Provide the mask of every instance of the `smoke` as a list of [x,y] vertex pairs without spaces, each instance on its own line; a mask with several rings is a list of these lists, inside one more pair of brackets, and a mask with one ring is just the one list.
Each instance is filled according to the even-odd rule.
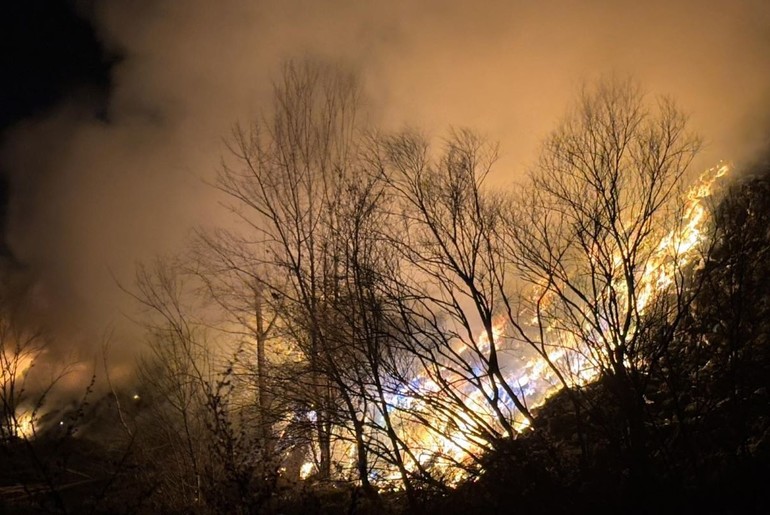
[[767,57],[770,53],[770,4],[763,1],[740,0],[623,2],[400,0],[379,3],[348,0],[315,1],[193,0],[103,0],[92,5],[90,15],[106,48],[119,51],[125,58],[113,68],[112,85],[105,114],[97,118],[84,98],[72,99],[42,117],[22,122],[5,135],[2,163],[12,174],[7,238],[11,249],[35,281],[37,309],[59,336],[59,345],[87,357],[98,349],[107,327],[115,330],[115,359],[131,359],[134,337],[125,318],[127,300],[114,281],[130,284],[136,261],[181,249],[195,224],[207,223],[218,216],[215,194],[204,184],[214,176],[223,150],[222,141],[235,121],[244,121],[269,108],[271,85],[285,59],[308,56],[340,63],[361,73],[370,120],[389,129],[415,125],[438,137],[450,125],[471,127],[502,143],[503,158],[493,180],[508,184],[534,159],[539,141],[552,129],[581,84],[603,74],[634,75],[650,92],[671,94],[691,115],[692,126],[704,136],[707,145],[697,166],[705,168],[719,159],[745,160],[766,146],[770,93]]

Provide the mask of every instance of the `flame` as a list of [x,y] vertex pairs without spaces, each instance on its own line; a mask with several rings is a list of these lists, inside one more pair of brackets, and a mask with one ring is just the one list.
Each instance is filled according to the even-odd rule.
[[[450,379],[463,380],[450,370],[422,370],[407,384],[386,396],[386,403],[393,408],[390,414],[402,442],[412,450],[414,458],[404,456],[406,469],[414,473],[419,467],[440,475],[443,481],[453,484],[467,477],[467,466],[472,463],[473,456],[483,449],[485,443],[477,431],[479,422],[463,409],[448,413],[437,410],[431,401],[441,400],[442,389],[431,374],[439,373]],[[677,228],[664,235],[653,249],[640,275],[635,307],[641,315],[659,293],[672,285],[681,267],[692,264],[699,258],[701,245],[707,238],[708,210],[705,202],[713,193],[719,180],[729,172],[730,166],[723,162],[702,174],[687,192]],[[503,367],[503,377],[530,410],[541,405],[562,386],[554,368],[566,372],[571,386],[585,385],[596,379],[599,372],[598,364],[603,357],[579,342],[575,336],[544,323],[545,338],[543,354],[527,358],[518,355],[518,362]],[[492,380],[480,377],[478,384],[470,385],[458,392],[467,406],[490,427],[500,429],[498,417],[484,396],[497,392],[504,401],[514,429],[519,432],[526,430],[531,422],[516,411],[511,400],[504,396]],[[494,322],[490,336],[482,330],[472,343],[458,343],[455,351],[471,364],[473,355],[484,355],[490,351],[490,338],[500,351],[516,354],[511,337],[505,334],[506,320],[502,317]],[[339,438],[342,442],[336,453],[339,468],[354,476],[355,449],[349,438]],[[397,489],[400,472],[380,465],[380,469],[372,473],[371,480]],[[316,471],[316,465],[310,460],[301,465],[300,477],[305,480]],[[547,294],[547,285],[533,287],[533,298]],[[381,422],[381,416],[374,412],[365,414],[373,426]],[[626,293],[622,281],[611,286],[622,295]],[[529,321],[535,328],[541,322],[536,314]],[[621,264],[620,256],[616,255],[617,266]],[[306,415],[312,420],[316,413]]]
[[[730,164],[723,162],[701,174],[694,185],[687,191],[679,225],[663,237],[656,246],[640,277],[635,309],[642,315],[656,294],[671,286],[676,279],[675,275],[681,268],[691,264],[700,257],[700,246],[707,238],[708,211],[705,202],[713,193],[719,180],[730,172]],[[599,370],[594,359],[589,359],[591,351],[582,347],[570,334],[569,341],[559,343],[558,347],[548,353],[548,360],[561,369],[570,372],[573,386],[585,385],[597,377]],[[514,376],[512,383],[530,387],[530,391],[524,391],[524,398],[533,401],[533,407],[540,405],[560,387],[553,369],[544,358],[538,356],[527,362],[518,376]],[[626,286],[622,281],[612,286],[620,293],[627,295]],[[539,323],[538,318],[535,314],[531,320],[532,325]],[[542,294],[546,288],[541,285],[536,293]],[[615,260],[619,265],[622,258],[616,254]],[[545,331],[550,332],[553,328],[548,326]]]
[[18,347],[8,349],[0,349],[0,394],[3,401],[11,406],[17,406],[13,414],[7,421],[11,435],[21,438],[33,438],[36,433],[36,411],[17,405],[21,399],[21,394],[24,390],[24,383],[27,375],[32,368],[38,355],[37,349],[32,351]]
[[727,174],[730,169],[730,165],[726,163],[721,164],[708,170],[701,175],[696,183],[688,192],[680,231],[672,231],[661,240],[657,248],[654,256],[647,265],[642,277],[642,290],[639,296],[638,304],[640,311],[644,310],[649,300],[653,297],[655,292],[664,289],[672,284],[676,270],[691,263],[694,259],[698,257],[697,248],[704,241],[706,226],[708,220],[706,207],[703,201],[712,195],[716,182]]
[[14,416],[14,423],[13,434],[18,437],[29,439],[33,438],[36,434],[35,418],[32,412],[26,411],[22,411]]
[[305,462],[300,469],[300,479],[304,480],[311,476],[315,471],[316,468],[314,463],[310,462]]
[[[677,271],[699,258],[699,250],[707,235],[708,211],[704,201],[712,195],[718,181],[730,171],[730,164],[721,163],[702,174],[686,194],[679,226],[664,236],[654,249],[641,275],[636,308],[642,313],[656,294],[672,285]],[[572,335],[567,337],[569,341],[552,341],[552,350],[546,353],[547,358],[536,356],[524,362],[523,366],[511,367],[505,374],[506,379],[530,409],[540,406],[554,393],[562,387],[553,367],[568,371],[572,385],[584,385],[596,379],[599,369],[589,350],[582,348]],[[444,429],[441,433],[423,428],[414,435],[417,446],[426,450],[419,457],[422,465],[432,462],[435,467],[454,468],[445,472],[450,484],[466,476],[457,464],[468,463],[470,454],[478,451],[480,446],[472,437],[474,424],[465,413],[458,413],[455,420],[449,421],[433,414],[435,425]],[[468,405],[477,406],[477,414],[481,414],[489,424],[495,425],[494,415],[480,397],[483,393],[478,389],[473,389],[465,394]],[[523,416],[516,417],[514,406],[509,406],[516,431],[524,431],[531,423]],[[421,393],[437,392],[437,386],[422,375],[416,382]],[[492,337],[499,344],[505,341],[504,322],[501,318],[494,326]],[[477,350],[487,352],[491,343],[485,331],[476,340]],[[560,332],[551,327],[546,327],[546,334]],[[536,314],[531,321],[533,325],[539,322]],[[623,293],[623,284],[616,284],[617,288]],[[461,354],[467,351],[468,347],[459,350]],[[490,387],[487,382],[482,387]],[[620,265],[620,255],[617,260]]]

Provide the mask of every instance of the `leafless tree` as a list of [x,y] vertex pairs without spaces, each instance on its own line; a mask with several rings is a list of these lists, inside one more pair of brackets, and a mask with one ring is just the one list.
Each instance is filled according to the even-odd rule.
[[[583,93],[575,109],[548,139],[529,183],[512,197],[488,190],[484,182],[497,158],[497,148],[469,131],[453,131],[439,151],[416,133],[368,137],[359,124],[357,84],[351,76],[321,65],[288,64],[275,90],[271,115],[234,129],[217,183],[238,223],[236,229],[199,235],[193,272],[206,295],[225,314],[220,323],[254,373],[238,386],[252,385],[254,421],[262,451],[271,449],[288,427],[310,427],[319,480],[333,477],[335,441],[349,444],[357,456],[351,468],[366,493],[377,498],[371,479],[381,465],[396,471],[412,502],[416,481],[441,486],[440,470],[448,464],[462,467],[505,440],[515,439],[523,426],[537,424],[511,353],[524,347],[541,359],[559,385],[568,389],[579,420],[584,400],[576,393],[583,382],[597,376],[608,382],[624,415],[631,467],[644,469],[646,388],[651,371],[657,368],[693,295],[686,283],[690,244],[679,237],[687,215],[680,202],[681,183],[699,142],[686,131],[686,119],[671,101],[663,98],[653,109],[633,82],[609,81]],[[431,444],[425,434],[454,448],[457,453]]]
[[[539,351],[566,386],[575,386],[587,374],[606,379],[616,397],[626,423],[632,473],[641,473],[646,460],[645,393],[650,370],[657,365],[687,307],[689,294],[685,284],[688,243],[679,237],[685,223],[682,181],[699,146],[699,140],[688,132],[686,118],[670,99],[660,99],[652,107],[635,82],[610,79],[582,92],[575,107],[546,141],[529,183],[511,204],[506,223],[501,225],[501,239],[506,245],[506,260],[512,264],[526,288],[507,309],[517,337]],[[558,348],[569,350],[557,363],[552,352]]]
[[[158,260],[153,267],[140,266],[137,273],[135,298],[149,311],[144,318],[149,354],[142,359],[139,369],[140,382],[159,401],[152,407],[153,419],[163,421],[141,435],[150,448],[157,446],[169,449],[165,454],[163,478],[167,500],[172,498],[181,505],[200,499],[204,472],[204,457],[207,453],[204,414],[207,381],[211,376],[209,360],[210,354],[202,338],[201,330],[184,310],[182,280],[171,264]],[[139,454],[145,448],[139,445]]]
[[457,434],[454,438],[465,454],[473,456],[483,449],[491,449],[501,438],[513,438],[517,432],[515,423],[532,419],[529,410],[501,364],[501,339],[496,327],[501,305],[497,279],[501,264],[495,229],[500,220],[500,197],[485,189],[484,181],[497,157],[497,148],[469,131],[454,131],[437,157],[425,139],[411,132],[388,138],[382,143],[383,166],[390,186],[399,200],[400,220],[397,232],[391,235],[391,243],[403,261],[396,280],[392,281],[391,300],[401,318],[400,338],[405,349],[419,364],[412,378],[402,378],[412,396],[427,410],[422,414],[412,407],[407,414],[431,432]]
[[343,242],[343,209],[367,207],[346,204],[357,200],[351,196],[357,174],[364,173],[360,149],[361,140],[357,125],[358,89],[353,76],[315,64],[287,64],[280,84],[276,85],[272,118],[254,123],[247,128],[239,127],[234,131],[230,148],[234,164],[224,164],[217,186],[233,200],[231,207],[248,230],[231,238],[265,272],[261,277],[261,291],[280,306],[280,332],[297,346],[304,357],[303,373],[295,378],[306,398],[307,414],[313,419],[318,449],[318,473],[320,478],[330,478],[332,469],[332,443],[335,425],[350,424],[358,455],[358,475],[365,489],[371,491],[368,476],[364,397],[352,389],[345,368],[352,343],[342,329],[347,316],[338,307],[344,296],[343,287],[347,250]]
[[137,457],[149,471],[147,481],[154,482],[163,495],[157,499],[160,507],[178,509],[196,505],[212,509],[231,511],[257,509],[272,495],[280,461],[273,448],[268,452],[264,429],[260,424],[260,399],[252,395],[255,391],[251,377],[241,378],[236,364],[241,340],[219,324],[218,312],[209,297],[201,294],[207,288],[190,269],[167,260],[158,260],[152,267],[140,266],[133,296],[146,310],[143,320],[148,349],[139,369],[150,419],[145,415],[136,421]]

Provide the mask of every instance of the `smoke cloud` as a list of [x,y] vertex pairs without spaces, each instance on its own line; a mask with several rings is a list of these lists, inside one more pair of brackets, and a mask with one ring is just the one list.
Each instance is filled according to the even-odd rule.
[[770,3],[761,0],[623,1],[531,1],[397,0],[376,3],[347,0],[314,1],[196,0],[101,0],[88,11],[106,48],[118,50],[124,57],[114,68],[106,115],[97,118],[84,98],[72,99],[41,118],[24,121],[7,133],[1,159],[12,175],[7,238],[11,249],[35,280],[38,307],[60,335],[60,345],[88,357],[97,348],[106,327],[116,329],[116,358],[128,360],[134,347],[124,314],[126,299],[113,278],[130,285],[135,261],[181,249],[192,227],[218,217],[215,195],[204,183],[214,177],[223,148],[222,140],[236,121],[246,121],[269,107],[271,84],[286,59],[308,56],[340,63],[361,73],[370,120],[387,128],[418,127],[437,137],[450,125],[470,127],[501,143],[503,158],[492,180],[510,183],[534,160],[540,140],[553,128],[582,83],[610,73],[635,76],[649,92],[671,94],[691,116],[692,127],[703,135],[707,145],[696,166],[708,167],[719,159],[745,160],[766,146],[770,107]]

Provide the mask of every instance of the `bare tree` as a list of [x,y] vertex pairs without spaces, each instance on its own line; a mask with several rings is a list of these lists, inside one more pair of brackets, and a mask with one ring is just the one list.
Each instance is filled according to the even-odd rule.
[[[157,446],[168,449],[163,465],[166,469],[163,476],[167,502],[183,504],[200,501],[202,494],[207,439],[204,418],[206,382],[211,376],[208,350],[202,339],[201,328],[191,320],[183,305],[184,286],[177,272],[171,264],[158,260],[152,268],[141,266],[137,272],[136,287],[138,291],[134,296],[149,312],[143,321],[147,335],[149,354],[141,361],[139,369],[140,380],[157,400],[151,407],[155,419],[164,422],[141,435],[151,449]],[[139,454],[145,449],[140,445]]]
[[352,76],[314,64],[287,64],[280,84],[276,86],[272,119],[256,122],[247,129],[235,128],[230,149],[236,164],[223,166],[217,186],[233,199],[232,208],[248,229],[249,234],[232,238],[266,271],[261,279],[263,291],[281,305],[281,332],[298,346],[305,358],[305,374],[297,378],[307,395],[308,414],[313,420],[319,452],[318,467],[320,478],[331,476],[333,430],[341,409],[351,424],[359,455],[359,475],[364,487],[368,487],[368,469],[364,439],[365,426],[362,411],[341,367],[349,343],[335,334],[340,314],[335,316],[335,304],[342,296],[340,281],[345,258],[340,240],[341,229],[340,205],[353,178],[360,170],[357,124],[358,89]]
[[[457,466],[469,456],[478,458],[480,450],[493,448],[500,439],[515,437],[517,424],[532,419],[529,410],[501,364],[501,340],[496,321],[501,307],[497,279],[501,262],[494,229],[500,220],[500,198],[485,190],[484,181],[497,157],[497,148],[468,131],[456,131],[451,134],[438,158],[423,137],[407,133],[388,138],[382,144],[383,165],[389,184],[399,201],[400,222],[389,240],[403,262],[391,285],[390,301],[401,320],[399,337],[405,350],[418,364],[411,378],[401,377],[409,396],[419,400],[404,411],[421,429],[440,435],[452,434],[451,447],[459,447],[462,452],[442,456]],[[439,449],[425,449],[435,453]]]
[[[686,215],[682,203],[682,182],[700,141],[687,131],[686,118],[669,99],[662,98],[651,108],[637,85],[630,81],[608,80],[582,92],[575,108],[546,141],[528,186],[512,204],[507,222],[501,225],[502,241],[506,243],[506,259],[513,265],[527,288],[507,309],[517,338],[529,343],[545,358],[567,387],[596,376],[606,379],[617,399],[625,421],[632,474],[644,475],[647,439],[645,423],[645,394],[650,370],[656,366],[688,306],[684,269],[692,242],[681,237]],[[557,349],[567,349],[567,353],[552,354]]]
[[146,387],[147,407],[153,418],[139,420],[135,433],[139,438],[137,457],[144,460],[151,472],[148,480],[159,484],[165,495],[157,500],[161,507],[172,509],[197,505],[230,512],[258,509],[273,493],[280,460],[272,446],[268,449],[262,422],[259,397],[254,397],[253,378],[241,378],[236,366],[241,341],[220,322],[218,310],[212,309],[210,297],[200,294],[207,289],[189,269],[165,260],[158,260],[153,267],[140,266],[137,273],[136,292],[132,295],[147,311],[143,321],[149,350],[140,365],[140,379]]
[[[608,81],[582,94],[576,107],[547,141],[529,185],[512,199],[486,190],[485,179],[497,158],[497,148],[468,131],[454,131],[439,152],[413,132],[387,137],[364,137],[357,113],[359,92],[353,77],[321,65],[289,63],[275,89],[272,114],[234,131],[217,182],[240,226],[235,230],[200,235],[195,275],[228,321],[222,326],[253,366],[254,404],[262,450],[276,444],[278,427],[311,426],[318,479],[332,478],[335,442],[350,444],[356,455],[352,468],[366,493],[377,498],[371,479],[381,463],[397,472],[412,501],[415,480],[441,485],[441,467],[464,466],[536,422],[511,353],[523,346],[533,350],[559,385],[568,389],[579,421],[584,401],[575,388],[595,377],[606,379],[623,413],[631,469],[640,472],[645,468],[645,395],[651,371],[658,367],[693,296],[685,283],[693,242],[680,236],[688,216],[680,202],[681,181],[699,143],[686,131],[686,119],[667,98],[652,109],[632,82]],[[293,357],[280,364],[270,356],[292,348]]]

